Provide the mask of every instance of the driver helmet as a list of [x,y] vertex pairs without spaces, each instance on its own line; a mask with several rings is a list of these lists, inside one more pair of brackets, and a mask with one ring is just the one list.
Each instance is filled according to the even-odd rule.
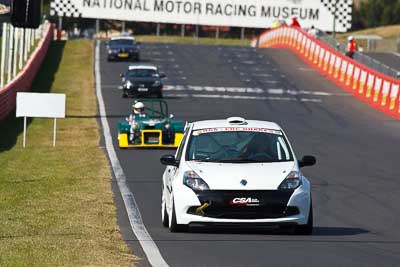
[[144,104],[141,102],[136,102],[133,106],[134,115],[135,114],[143,114],[144,112]]
[[349,41],[353,40],[354,38],[351,34],[348,38]]

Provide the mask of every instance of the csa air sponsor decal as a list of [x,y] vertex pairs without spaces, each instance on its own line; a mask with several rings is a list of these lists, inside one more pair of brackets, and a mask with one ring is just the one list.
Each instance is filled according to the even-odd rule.
[[230,201],[230,205],[236,205],[241,206],[239,205],[252,206],[259,206],[260,202],[257,198],[253,198],[249,197],[248,198],[244,197],[238,197],[236,198],[235,198]]

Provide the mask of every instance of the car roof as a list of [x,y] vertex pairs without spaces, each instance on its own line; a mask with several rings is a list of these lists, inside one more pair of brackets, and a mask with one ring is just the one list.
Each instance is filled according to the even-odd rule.
[[227,119],[223,119],[225,120],[211,120],[197,121],[192,123],[193,125],[193,130],[197,130],[210,128],[231,127],[235,127],[256,128],[264,128],[274,130],[282,130],[280,126],[274,122],[255,120],[245,120],[245,122],[246,123],[240,124],[229,123]]
[[129,64],[128,70],[141,69],[146,69],[157,70],[157,67],[153,65],[139,64],[131,64],[130,66]]
[[129,36],[115,36],[117,37],[112,37],[111,40],[131,40],[135,41],[135,37]]

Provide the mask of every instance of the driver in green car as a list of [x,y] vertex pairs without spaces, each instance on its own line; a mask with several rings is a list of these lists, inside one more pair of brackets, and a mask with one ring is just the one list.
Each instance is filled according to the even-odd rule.
[[136,102],[133,106],[133,114],[130,115],[128,120],[131,127],[130,130],[130,135],[129,137],[130,141],[134,140],[135,136],[140,137],[140,127],[138,123],[135,121],[139,118],[142,119],[147,117],[147,116],[144,111],[145,109],[144,104],[141,102]]

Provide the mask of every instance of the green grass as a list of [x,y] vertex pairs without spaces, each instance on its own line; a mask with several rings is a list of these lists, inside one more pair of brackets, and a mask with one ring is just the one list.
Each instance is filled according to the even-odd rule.
[[53,42],[42,68],[33,85],[33,91],[61,93],[67,93],[67,119],[58,120],[58,139],[56,148],[52,148],[52,119],[30,119],[27,134],[27,149],[22,149],[22,120],[12,115],[0,124],[0,266],[126,266],[134,264],[138,259],[133,256],[122,239],[116,221],[116,212],[111,189],[111,172],[104,152],[99,146],[99,129],[96,119],[97,115],[93,73],[93,44],[89,41],[70,41],[68,42]]
[[220,39],[212,38],[202,38],[204,37],[199,38],[191,37],[169,36],[142,35],[139,35],[134,37],[136,37],[138,41],[143,42],[150,42],[171,43],[192,44],[215,45],[219,45],[242,46],[247,46],[250,44],[250,40],[246,39],[242,40],[238,39],[218,38]]
[[346,38],[351,35],[378,35],[382,37],[383,38],[400,38],[400,24],[398,25],[391,25],[365,29],[357,31],[349,32],[337,35],[338,39],[341,40],[346,41]]

